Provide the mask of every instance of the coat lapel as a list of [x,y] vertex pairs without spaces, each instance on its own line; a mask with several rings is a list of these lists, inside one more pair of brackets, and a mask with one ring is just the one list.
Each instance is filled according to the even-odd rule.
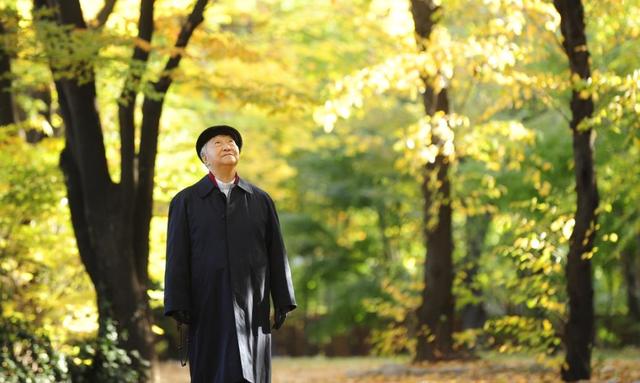
[[214,186],[210,179],[209,179],[208,175],[205,175],[196,185],[197,190],[198,194],[201,198],[205,198],[214,188]]

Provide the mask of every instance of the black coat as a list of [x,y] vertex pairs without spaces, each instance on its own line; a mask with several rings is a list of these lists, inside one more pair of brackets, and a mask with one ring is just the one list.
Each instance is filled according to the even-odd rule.
[[242,179],[231,190],[228,200],[209,177],[205,176],[197,183],[179,192],[171,201],[169,212],[165,282],[165,316],[178,311],[186,311],[190,314],[189,339],[189,364],[192,383],[228,382],[243,378],[252,383],[270,382],[271,349],[270,294],[276,308],[291,312],[296,306],[290,271],[274,203],[266,192]]

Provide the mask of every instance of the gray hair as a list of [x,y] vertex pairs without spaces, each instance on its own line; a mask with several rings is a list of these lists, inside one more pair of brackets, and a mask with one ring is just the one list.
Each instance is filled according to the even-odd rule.
[[206,143],[201,147],[200,152],[200,158],[204,157],[206,153],[206,149],[207,143]]

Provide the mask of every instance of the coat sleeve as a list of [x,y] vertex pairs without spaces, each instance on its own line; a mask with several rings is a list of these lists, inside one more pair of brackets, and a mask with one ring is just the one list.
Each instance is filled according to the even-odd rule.
[[171,201],[169,209],[166,249],[165,285],[164,300],[164,315],[171,316],[177,311],[185,311],[189,314],[191,310],[190,297],[190,243],[187,213],[184,195],[179,194]]
[[268,195],[268,219],[266,236],[270,270],[270,284],[272,299],[276,308],[283,310],[287,312],[294,310],[297,306],[295,299],[291,274],[286,251],[280,228],[280,224],[274,202]]

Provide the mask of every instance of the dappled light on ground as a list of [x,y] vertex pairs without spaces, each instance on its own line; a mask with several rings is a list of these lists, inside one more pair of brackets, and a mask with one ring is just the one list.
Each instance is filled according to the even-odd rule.
[[[366,383],[370,382],[383,383],[470,382],[560,382],[559,375],[554,361],[537,362],[533,357],[502,358],[471,361],[457,361],[411,366],[401,359],[366,358],[332,358],[315,357],[311,358],[274,358],[272,381],[276,383],[336,383],[341,382]],[[640,382],[640,354],[634,354],[612,357],[602,356],[594,361],[594,372],[592,382]],[[160,383],[185,383],[189,381],[187,368],[181,368],[178,362],[165,362],[160,365]]]

